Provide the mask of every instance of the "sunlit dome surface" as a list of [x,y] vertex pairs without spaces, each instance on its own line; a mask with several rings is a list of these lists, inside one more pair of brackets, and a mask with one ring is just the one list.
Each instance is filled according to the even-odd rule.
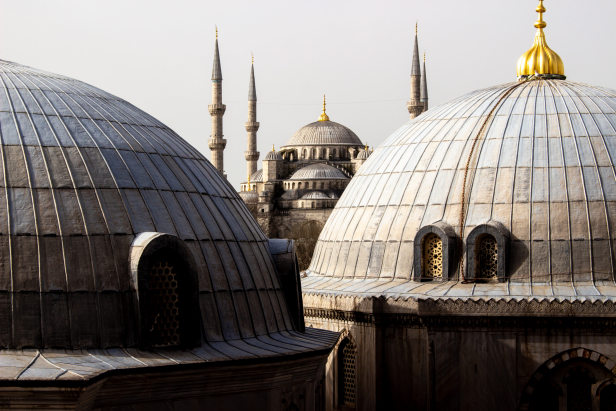
[[292,180],[323,179],[350,179],[343,172],[336,168],[332,166],[325,164],[313,164],[308,166],[303,167],[296,171],[289,179]]
[[348,128],[338,123],[331,121],[316,121],[305,126],[298,130],[285,145],[284,147],[301,146],[333,146],[337,145],[350,146],[362,146],[363,144],[355,133]]
[[[594,296],[600,298],[616,295],[614,286],[616,201],[616,91],[562,80],[551,80],[507,84],[473,92],[430,110],[397,130],[373,153],[349,184],[321,234],[303,287],[306,292],[321,290],[393,294],[416,293],[429,296],[465,295],[552,296]],[[467,163],[471,165],[467,177],[463,238],[476,226],[489,222],[502,224],[511,236],[507,282],[502,284],[448,285],[408,281],[413,275],[413,241],[419,229],[438,222],[448,225],[459,235],[464,174]],[[483,134],[478,135],[484,122],[486,127]],[[487,117],[495,106],[493,117]],[[478,142],[470,155],[476,137]]]

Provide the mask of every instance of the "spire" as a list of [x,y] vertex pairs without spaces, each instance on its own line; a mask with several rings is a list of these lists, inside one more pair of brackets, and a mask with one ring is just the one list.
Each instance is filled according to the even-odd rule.
[[215,81],[219,81],[223,80],[222,75],[221,65],[220,61],[218,43],[218,32],[216,27],[216,33],[215,48],[213,65],[212,76],[212,80]]
[[323,105],[323,111],[321,115],[318,120],[319,121],[330,121],[330,120],[326,113],[326,99],[324,94]]
[[257,101],[256,89],[254,73],[254,56],[252,57],[251,74],[250,78],[249,91],[248,100],[251,101]]
[[275,146],[273,143],[272,148],[272,152],[275,152]]
[[537,75],[544,78],[562,79],[566,79],[563,62],[559,55],[548,47],[543,30],[547,25],[543,20],[543,13],[547,12],[543,4],[543,0],[540,0],[535,12],[540,15],[534,26],[538,29],[535,38],[533,47],[521,56],[518,62],[517,73],[519,79],[524,80],[531,76]]
[[411,75],[414,76],[414,75],[419,76],[421,75],[420,68],[420,59],[418,49],[418,35],[417,24],[416,22],[415,39],[412,63],[412,70]]
[[425,54],[424,52],[423,61],[423,69],[421,81],[421,96],[420,100],[424,106],[423,110],[424,112],[428,110],[428,95],[427,80],[426,71],[425,58]]

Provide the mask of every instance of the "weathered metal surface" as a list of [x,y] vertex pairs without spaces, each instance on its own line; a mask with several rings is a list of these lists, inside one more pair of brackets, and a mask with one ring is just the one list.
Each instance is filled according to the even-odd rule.
[[[549,80],[524,83],[511,90],[518,82],[474,92],[428,111],[399,129],[380,146],[361,168],[343,194],[320,236],[307,277],[303,282],[305,292],[365,292],[371,294],[408,294],[481,296],[486,295],[556,297],[577,298],[594,295],[609,299],[614,296],[616,196],[616,91],[573,82]],[[412,284],[414,235],[423,227],[439,222],[449,225],[464,241],[473,228],[489,221],[501,224],[512,234],[506,285],[477,284],[473,287],[464,287],[453,282],[422,286],[433,291],[413,291],[422,284]],[[374,277],[375,287],[357,284]],[[463,191],[465,205],[462,228],[460,224]],[[467,162],[468,177],[463,188]],[[484,133],[478,133],[485,123]]]

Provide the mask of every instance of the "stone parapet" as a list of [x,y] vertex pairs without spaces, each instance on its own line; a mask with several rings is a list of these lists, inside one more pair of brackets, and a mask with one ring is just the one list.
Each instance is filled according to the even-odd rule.
[[222,138],[210,138],[208,141],[208,145],[211,151],[212,150],[224,150],[226,146],[227,142],[227,140]]
[[213,116],[220,115],[220,116],[224,115],[224,114],[226,110],[226,105],[224,104],[210,104],[209,106],[208,104],[208,109],[211,116]]
[[260,156],[260,152],[252,150],[250,150],[244,152],[245,156],[245,159],[248,161],[256,161],[258,160]]
[[254,132],[258,131],[260,124],[259,122],[245,122],[245,127],[248,132]]

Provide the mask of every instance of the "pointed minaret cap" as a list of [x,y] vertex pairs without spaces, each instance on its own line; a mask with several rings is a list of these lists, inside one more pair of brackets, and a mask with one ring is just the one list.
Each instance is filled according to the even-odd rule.
[[547,25],[543,20],[543,13],[547,12],[543,4],[543,0],[540,0],[535,12],[539,13],[539,19],[535,22],[534,26],[538,29],[535,38],[533,47],[521,56],[518,62],[517,69],[517,73],[519,80],[526,80],[529,76],[533,76],[537,75],[539,78],[566,79],[565,75],[564,64],[560,56],[548,47],[543,30]]
[[418,39],[417,28],[417,24],[416,22],[415,40],[413,53],[412,66],[412,70],[411,75],[414,76],[419,76],[421,75],[420,66],[420,59],[418,49]]
[[215,48],[213,65],[212,76],[212,81],[219,81],[223,80],[222,75],[221,65],[220,61],[218,43],[218,35],[217,26],[216,28],[216,35]]
[[330,120],[326,113],[326,99],[324,94],[323,103],[323,111],[318,120],[319,121],[330,121]]
[[251,101],[257,101],[256,89],[254,73],[254,56],[252,57],[251,74],[249,87],[249,91],[248,100]]
[[428,100],[428,95],[427,80],[426,71],[425,58],[425,54],[424,52],[423,61],[423,71],[421,81],[421,95],[420,99],[423,103],[424,102]]

